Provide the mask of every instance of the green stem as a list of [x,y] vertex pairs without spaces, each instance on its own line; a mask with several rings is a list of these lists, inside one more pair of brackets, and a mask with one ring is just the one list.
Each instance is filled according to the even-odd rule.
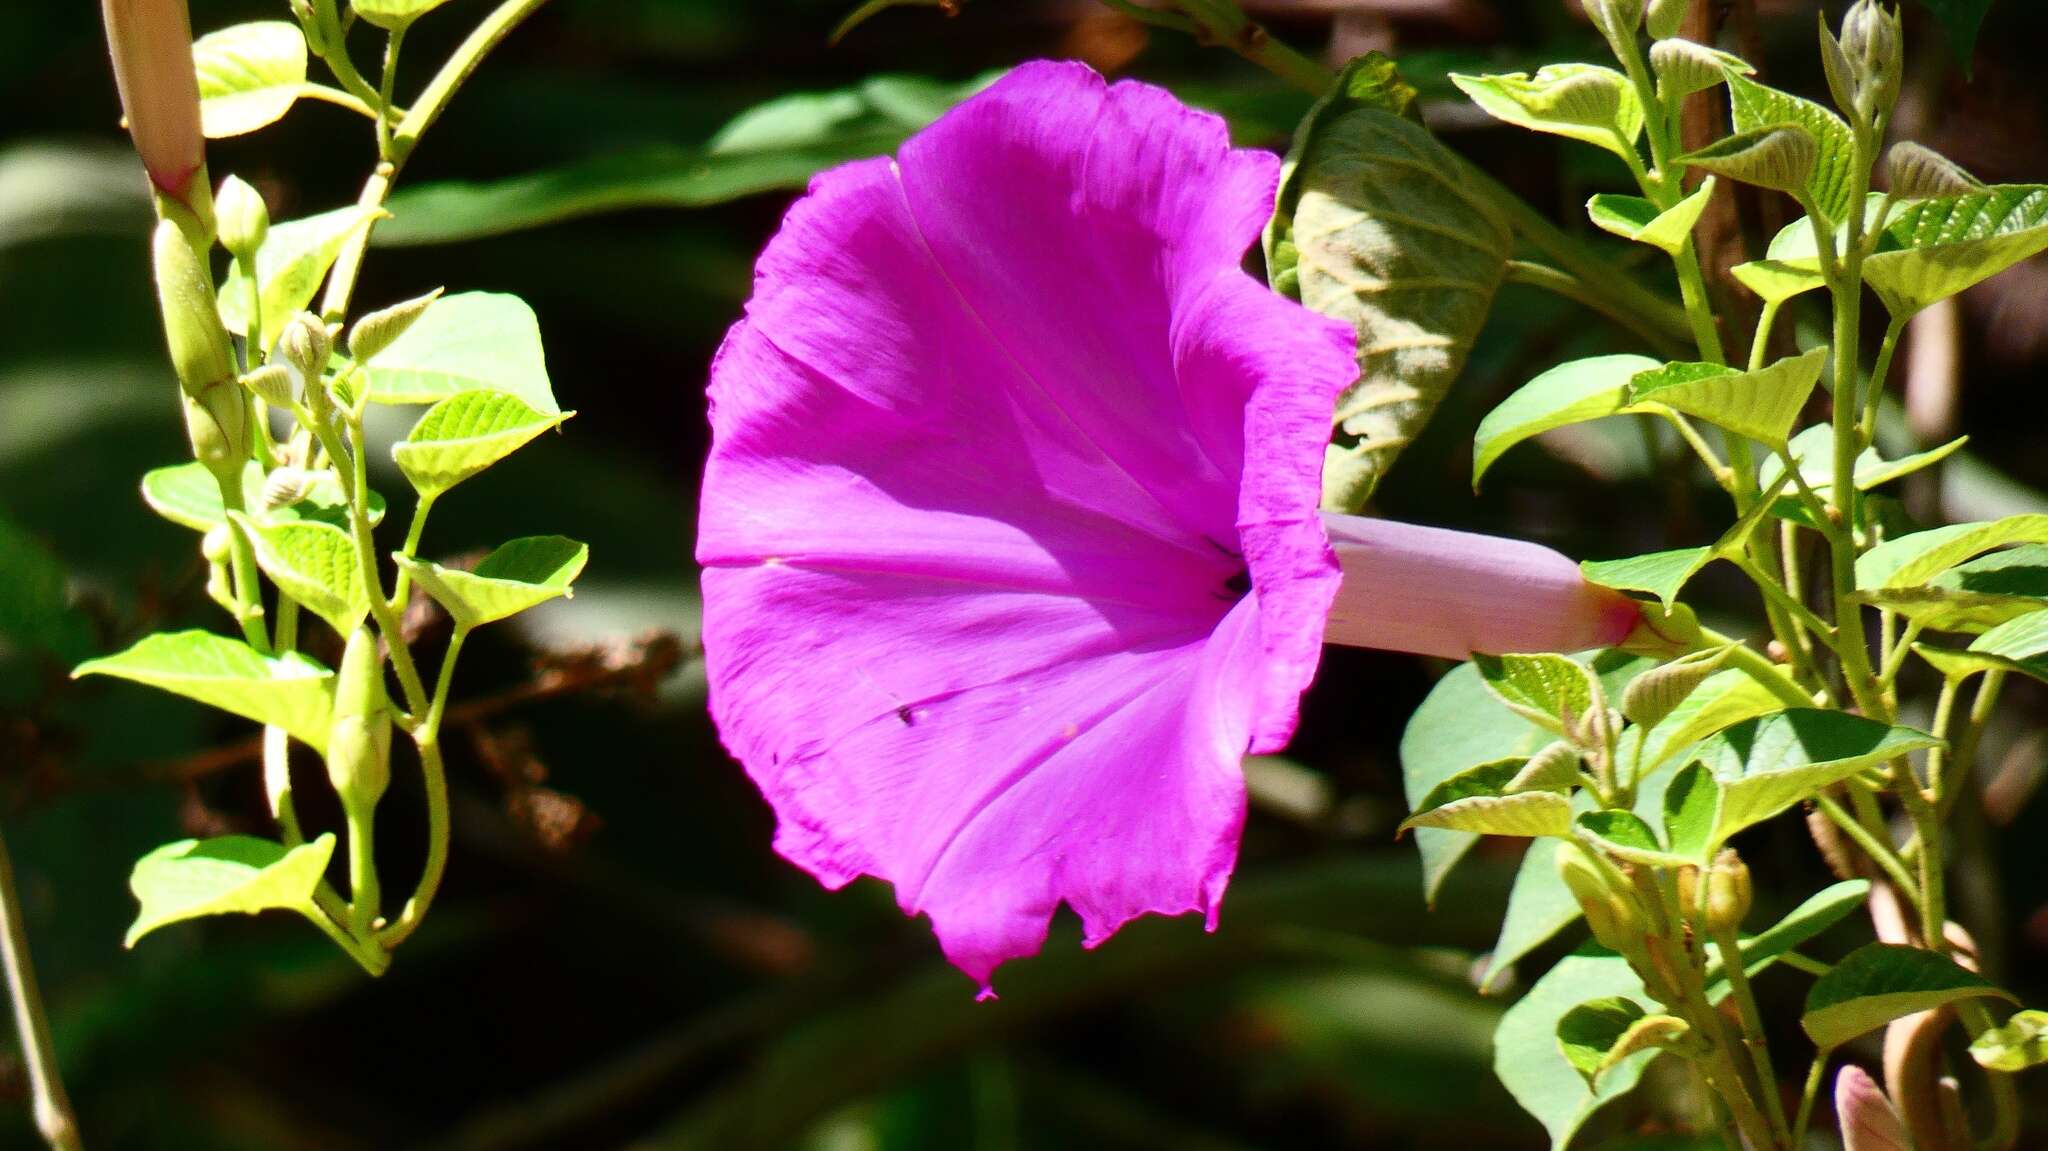
[[[422,495],[415,505],[401,554],[409,558],[416,558],[418,549],[426,523],[436,497],[432,495]],[[403,613],[410,593],[410,569],[401,566],[395,578],[393,592],[389,602],[392,610]]]
[[391,29],[387,35],[379,84],[377,108],[380,112],[375,117],[375,132],[379,159],[386,162],[392,159],[392,132],[389,114],[394,105],[393,98],[400,51],[408,25],[401,23]]
[[[1745,971],[1737,932],[1730,926],[1713,932],[1714,941],[1723,958],[1723,972],[1737,1006],[1741,1027],[1741,1038],[1753,1063],[1772,1127],[1788,1146],[1792,1146],[1792,1131],[1776,1088],[1777,1081],[1762,1020]],[[1704,890],[1706,884],[1703,878],[1700,887]]]
[[314,893],[318,913],[306,916],[342,950],[354,959],[372,976],[379,976],[389,969],[390,955],[374,941],[359,938],[342,926],[348,919],[348,910],[341,900],[323,882],[322,887]]
[[347,908],[350,933],[360,938],[372,936],[373,927],[381,907],[381,888],[375,862],[374,845],[375,804],[344,804],[344,815],[348,840],[351,897]]
[[346,34],[334,0],[313,0],[314,19],[318,34],[313,39],[322,46],[321,58],[346,92],[368,107],[376,105],[377,95],[355,66],[347,51]]
[[1985,674],[1979,685],[1963,730],[1953,744],[1953,752],[1943,760],[1947,770],[1931,776],[1930,784],[1936,795],[1937,815],[1945,822],[1962,792],[1973,769],[1979,743],[1992,713],[1996,707],[2006,676],[2004,670],[1993,670]]
[[81,1151],[83,1145],[77,1122],[60,1074],[45,1007],[31,957],[11,858],[4,841],[0,838],[0,919],[4,919],[4,931],[0,931],[0,961],[4,966],[22,1057],[27,1069],[36,1126],[51,1151]]
[[1934,807],[1908,772],[1903,773],[1896,789],[1913,823],[1920,842],[1918,861],[1920,896],[1918,900],[1922,943],[1925,948],[1944,954],[1949,950],[1945,931],[1946,917],[1945,856],[1942,841],[1942,822]]
[[1833,1048],[1822,1048],[1816,1052],[1803,1086],[1802,1095],[1793,1129],[1793,1148],[1804,1148],[1813,1110]]
[[1795,708],[1811,708],[1814,704],[1814,698],[1788,676],[1782,668],[1746,644],[1711,629],[1701,628],[1701,644],[1710,647],[1733,645],[1729,660],[1730,664],[1743,671],[1789,706]]
[[1330,84],[1333,75],[1326,67],[1270,36],[1264,28],[1251,20],[1231,0],[1177,0],[1177,5],[1198,28],[1198,38],[1226,46],[1246,59],[1294,85],[1320,95]]
[[1770,341],[1779,312],[1783,304],[1783,300],[1771,300],[1765,302],[1761,310],[1747,363],[1747,370],[1755,373],[1767,365]]
[[1818,809],[1865,852],[1883,870],[1904,897],[1918,905],[1919,885],[1892,848],[1878,839],[1868,828],[1830,796],[1823,794],[1816,797],[1814,801]]
[[1863,401],[1860,428],[1861,439],[1866,443],[1874,440],[1877,418],[1894,354],[1909,317],[1894,316],[1889,322],[1869,381],[1869,389]]
[[[230,520],[227,525],[230,548],[230,566],[236,605],[235,615],[247,642],[261,654],[272,655],[272,644],[263,622],[264,611],[260,599],[259,569],[248,534]],[[238,479],[234,482],[223,481],[218,484],[224,510],[238,512],[246,509],[245,497]]]
[[412,735],[420,755],[428,821],[428,853],[419,883],[397,919],[377,936],[385,948],[394,948],[416,930],[437,892],[445,869],[449,839],[449,814],[445,769],[439,749],[440,728],[451,689],[454,669],[468,630],[459,626],[453,631],[439,670],[432,702]]
[[[381,207],[402,167],[424,134],[445,110],[449,101],[493,49],[547,0],[503,0],[456,49],[392,131],[388,146],[389,154],[363,186],[356,203],[364,208]],[[375,221],[352,233],[337,259],[322,299],[321,312],[332,323],[345,317]]]
[[1823,644],[1832,648],[1834,642],[1833,629],[1801,601],[1791,595],[1747,554],[1738,554],[1731,559],[1757,586],[1762,594],[1791,620],[1804,627]]
[[1703,274],[1690,237],[1675,259],[1684,309],[1700,354],[1709,363],[1726,364],[1726,356],[1709,299]]
[[297,90],[297,96],[302,99],[310,99],[328,103],[351,111],[373,120],[379,119],[372,105],[349,92],[317,83],[309,82],[301,85]]
[[1539,262],[1516,259],[1508,261],[1504,282],[1536,287],[1577,303],[1607,318],[1652,346],[1665,347],[1672,343],[1669,333],[1652,323],[1636,312],[1618,307],[1610,292],[1575,275]]

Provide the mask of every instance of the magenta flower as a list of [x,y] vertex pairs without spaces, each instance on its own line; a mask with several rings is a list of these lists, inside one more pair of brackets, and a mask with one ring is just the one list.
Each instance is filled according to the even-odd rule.
[[[724,740],[776,810],[778,851],[835,889],[862,874],[889,880],[904,911],[929,916],[948,958],[985,986],[998,963],[1037,951],[1060,902],[1079,913],[1090,946],[1141,913],[1218,912],[1246,812],[1241,757],[1283,747],[1317,663],[1341,570],[1315,506],[1334,399],[1356,377],[1351,330],[1270,292],[1240,265],[1273,205],[1276,157],[1229,148],[1224,124],[1147,85],[1106,83],[1079,64],[1027,64],[907,142],[899,158],[857,162],[819,176],[759,260],[754,296],[711,369],[713,447],[704,482],[699,540],[711,706]],[[1407,558],[1376,569],[1406,582],[1433,554],[1450,570],[1499,569],[1499,541],[1339,518],[1347,530],[1345,640],[1461,655],[1488,640],[1488,621],[1520,615],[1550,622],[1515,634],[1581,648],[1621,638],[1585,634],[1584,600],[1610,633],[1617,596],[1592,592],[1562,556],[1535,577],[1452,604],[1373,581],[1375,554]],[[1380,593],[1418,605],[1399,627],[1374,628],[1368,605]]]

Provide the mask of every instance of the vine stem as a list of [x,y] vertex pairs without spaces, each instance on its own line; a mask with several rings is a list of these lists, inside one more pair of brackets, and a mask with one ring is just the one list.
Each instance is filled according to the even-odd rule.
[[438,672],[432,700],[421,723],[411,733],[421,759],[428,819],[428,852],[418,885],[397,919],[377,936],[386,949],[395,947],[416,930],[438,890],[446,866],[449,832],[446,775],[439,747],[440,730],[451,689],[454,669],[469,629],[458,625],[452,632]]
[[1811,1064],[1803,1087],[1801,1100],[1793,1128],[1793,1145],[1795,1149],[1804,1147],[1814,1107],[1825,1072],[1833,1052],[1833,1048],[1822,1048],[1817,1051]]
[[0,961],[4,961],[7,983],[20,1045],[29,1076],[35,1120],[39,1131],[52,1151],[82,1151],[83,1145],[77,1121],[58,1069],[45,1006],[32,964],[13,866],[4,839],[0,839],[0,917],[4,917],[4,931],[0,931]]
[[1655,348],[1668,353],[1677,353],[1683,346],[1669,331],[1651,322],[1637,312],[1617,307],[1610,293],[1572,273],[1535,261],[1513,259],[1508,262],[1505,273],[1505,282],[1537,287],[1582,305],[1610,319]]
[[[1742,1041],[1751,1058],[1772,1126],[1779,1136],[1792,1148],[1798,1145],[1792,1141],[1792,1131],[1776,1088],[1777,1080],[1761,1016],[1749,983],[1736,930],[1731,926],[1713,932],[1713,939],[1722,956],[1722,969],[1738,1009]],[[1705,880],[1700,883],[1704,899]]]
[[1701,628],[1701,643],[1708,647],[1731,646],[1730,662],[1791,707],[1796,708],[1811,708],[1814,704],[1813,697],[1802,688],[1781,668],[1747,644],[1707,628]]

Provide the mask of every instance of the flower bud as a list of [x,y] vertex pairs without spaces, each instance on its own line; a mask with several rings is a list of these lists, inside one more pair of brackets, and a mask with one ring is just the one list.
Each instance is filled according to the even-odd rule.
[[229,562],[231,551],[231,543],[228,526],[221,524],[210,528],[202,538],[201,549],[202,555],[209,565],[218,566]]
[[325,755],[331,784],[347,810],[367,814],[382,797],[390,781],[391,710],[384,683],[383,660],[375,634],[368,627],[359,627],[350,635],[336,681],[334,714]]
[[347,346],[351,357],[360,363],[366,362],[400,338],[442,294],[442,289],[438,288],[427,294],[365,315],[358,320],[349,333]]
[[1611,882],[1606,871],[1591,859],[1574,843],[1566,842],[1559,847],[1555,857],[1558,874],[1579,904],[1593,936],[1601,945],[1626,956],[1642,950],[1647,922],[1632,892],[1618,890]]
[[261,495],[262,506],[266,511],[288,506],[304,500],[320,478],[320,473],[302,468],[283,466],[272,470],[266,477]]
[[1644,0],[1581,0],[1584,10],[1595,26],[1614,49],[1617,55],[1623,55],[1625,45],[1632,50],[1644,13]]
[[1522,541],[1325,512],[1322,519],[1342,568],[1342,583],[1326,623],[1325,642],[1461,659],[1474,653],[1569,652],[1613,646],[1628,638],[1643,614],[1634,600],[1586,580],[1578,565],[1552,549]]
[[1857,0],[1843,20],[1840,41],[1828,33],[1823,21],[1821,40],[1823,62],[1831,92],[1840,107],[1864,128],[1871,128],[1890,113],[1899,95],[1903,68],[1903,40],[1899,18],[1875,0]]
[[239,260],[252,260],[267,236],[270,221],[267,206],[255,188],[238,177],[232,175],[223,180],[215,199],[215,212],[218,234],[222,246]]
[[1710,932],[1732,932],[1738,929],[1750,910],[1753,896],[1749,869],[1733,848],[1725,848],[1715,859],[1707,875],[1706,926]]
[[277,346],[277,354],[303,376],[307,392],[324,375],[331,355],[332,341],[325,323],[319,317],[301,311],[287,322],[280,334]]
[[192,38],[186,0],[102,0],[103,15],[113,68],[129,131],[153,185],[204,218],[205,184],[193,185],[193,178],[204,165],[204,140],[201,129],[200,96],[192,54]]
[[186,233],[169,220],[159,221],[153,236],[153,261],[159,308],[174,369],[186,394],[196,396],[215,383],[235,380],[236,370],[232,347],[217,308],[210,273]]

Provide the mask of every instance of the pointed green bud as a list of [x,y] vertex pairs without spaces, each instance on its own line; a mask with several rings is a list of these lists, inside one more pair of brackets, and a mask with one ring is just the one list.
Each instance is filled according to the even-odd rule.
[[1823,17],[1821,44],[1824,68],[1834,100],[1851,119],[1868,131],[1889,115],[1898,98],[1903,75],[1903,38],[1899,17],[1876,0],[1858,0],[1844,17],[1839,41],[1827,31]]
[[1646,26],[1652,39],[1661,41],[1678,35],[1687,16],[1691,0],[1649,0],[1646,15]]
[[1803,194],[1809,183],[1820,152],[1816,138],[1802,126],[1788,123],[1757,128],[1734,134],[1681,158],[1683,163],[1728,178],[1795,195]]
[[223,180],[215,198],[215,213],[219,239],[222,246],[239,260],[252,260],[267,236],[270,222],[267,206],[259,192],[253,186],[233,175]]
[[298,503],[306,497],[320,478],[321,473],[296,467],[284,466],[272,470],[265,479],[261,495],[263,509],[268,511]]
[[1580,0],[1585,12],[1620,58],[1633,49],[1644,15],[1644,0]]
[[282,330],[277,344],[277,354],[302,376],[306,391],[310,393],[313,384],[324,376],[332,351],[332,340],[327,326],[320,318],[309,313],[301,312],[290,319]]
[[228,334],[220,318],[209,271],[184,231],[169,220],[159,221],[153,235],[152,252],[159,308],[174,369],[187,395],[197,395],[215,383],[235,380],[236,366]]
[[362,316],[349,333],[347,345],[350,357],[360,363],[365,363],[396,341],[441,295],[444,289],[436,288],[430,293]]
[[241,377],[240,383],[256,396],[272,406],[289,409],[296,401],[293,372],[282,364],[268,364]]
[[1749,869],[1733,848],[1726,848],[1716,857],[1708,874],[1706,921],[1710,932],[1736,931],[1749,912],[1754,897]]
[[1664,98],[1676,99],[1717,86],[1725,82],[1728,71],[1732,70],[1743,75],[1752,75],[1755,69],[1739,57],[1689,40],[1666,38],[1653,43],[1650,52],[1650,60]]
[[326,757],[330,780],[345,807],[363,814],[374,808],[390,781],[391,710],[384,682],[383,657],[375,634],[367,627],[359,627],[350,635],[336,680],[334,710]]
[[1556,865],[1560,878],[1577,901],[1596,941],[1614,951],[1629,957],[1642,950],[1646,927],[1646,919],[1632,891],[1624,890],[1610,880],[1608,870],[1590,858],[1578,844],[1568,841],[1561,844],[1556,854]]

